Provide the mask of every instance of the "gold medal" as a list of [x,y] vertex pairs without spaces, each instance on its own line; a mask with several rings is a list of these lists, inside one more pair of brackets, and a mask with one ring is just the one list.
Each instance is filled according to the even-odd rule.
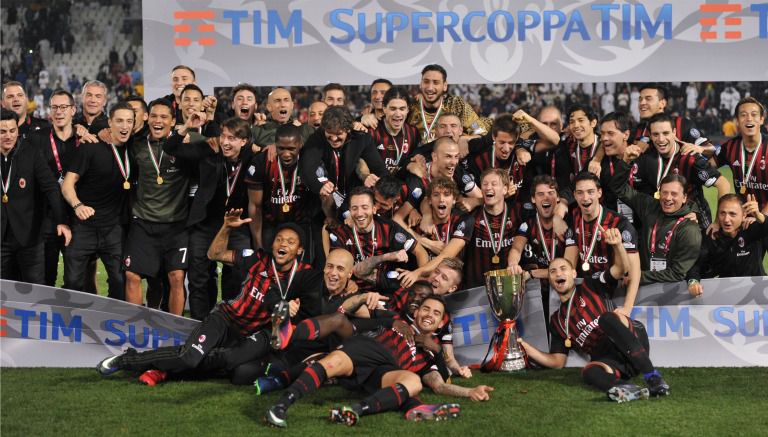
[[283,204],[282,209],[282,210],[284,213],[288,213],[290,210],[290,205],[288,204]]
[[128,180],[125,180],[123,184],[123,189],[128,190],[130,190],[130,184]]
[[585,261],[581,266],[582,270],[586,272],[587,271],[589,270],[589,263]]
[[9,202],[9,198],[8,198],[7,194],[3,194],[2,197],[2,203],[7,203]]
[[492,263],[495,264],[499,264],[500,260],[499,256],[498,255],[494,255],[492,258]]
[[566,338],[564,342],[564,344],[566,348],[570,348],[571,347],[571,343],[570,338]]
[[156,179],[158,185],[162,185],[164,181],[164,180],[161,175],[160,177],[159,174]]
[[654,198],[658,200],[659,198],[660,200],[660,192],[658,191],[657,190],[654,194]]
[[739,190],[740,194],[746,194],[746,186],[741,186]]

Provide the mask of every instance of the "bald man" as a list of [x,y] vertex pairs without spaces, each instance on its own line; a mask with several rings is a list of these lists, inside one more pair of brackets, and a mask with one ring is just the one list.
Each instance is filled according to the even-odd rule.
[[290,92],[284,88],[276,88],[269,93],[267,100],[266,108],[268,112],[268,116],[261,116],[263,120],[262,124],[253,127],[252,132],[253,144],[263,148],[274,145],[275,143],[275,135],[277,127],[283,124],[292,123],[300,127],[301,131],[302,143],[306,142],[307,138],[314,132],[314,128],[306,124],[301,124],[293,118],[294,106],[293,99]]

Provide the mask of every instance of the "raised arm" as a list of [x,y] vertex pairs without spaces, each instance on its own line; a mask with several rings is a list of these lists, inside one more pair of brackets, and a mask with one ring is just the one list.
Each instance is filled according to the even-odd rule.
[[225,213],[223,225],[215,237],[208,250],[207,255],[211,261],[216,261],[231,265],[234,261],[234,251],[227,249],[229,237],[231,229],[239,227],[250,222],[251,218],[241,219],[242,209],[231,209]]

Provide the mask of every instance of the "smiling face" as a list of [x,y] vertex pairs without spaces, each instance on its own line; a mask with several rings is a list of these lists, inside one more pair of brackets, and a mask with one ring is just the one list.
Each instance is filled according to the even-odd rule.
[[277,265],[283,266],[294,261],[301,252],[302,248],[299,235],[294,231],[290,229],[282,229],[277,234],[272,244],[272,254]]
[[109,120],[109,125],[113,143],[118,144],[123,144],[127,142],[133,132],[134,122],[134,114],[133,110],[125,109],[117,109]]
[[666,99],[660,99],[658,91],[656,89],[648,88],[640,91],[638,106],[641,119],[647,119],[656,114],[657,113],[663,112],[667,104]]
[[743,222],[746,217],[741,204],[737,201],[722,201],[718,207],[717,216],[717,221],[723,234],[733,237],[737,234],[740,229]]
[[395,132],[399,132],[405,121],[408,111],[408,106],[406,101],[402,99],[390,99],[384,108],[384,116],[385,122],[390,129]]
[[343,129],[337,129],[335,130],[325,130],[324,133],[326,139],[330,146],[334,149],[338,149],[342,147],[347,140],[350,131]]
[[540,217],[548,219],[554,215],[554,210],[559,200],[558,194],[555,188],[547,184],[538,184],[535,188],[534,194],[531,199],[535,206]]
[[294,103],[289,91],[283,88],[278,88],[269,93],[267,104],[267,110],[270,114],[273,120],[281,124],[288,122],[292,115],[294,107]]
[[186,85],[195,83],[195,78],[191,71],[184,68],[180,68],[172,72],[171,76],[172,88],[172,92],[176,99],[179,99],[181,93],[183,89]]
[[373,201],[369,195],[365,194],[359,194],[357,195],[353,195],[350,199],[349,211],[355,227],[358,232],[368,232],[369,228],[372,224],[373,220],[373,216],[376,211]]
[[286,166],[292,166],[297,162],[300,150],[301,150],[301,143],[300,138],[294,137],[278,137],[276,143],[276,148],[277,154],[281,162]]
[[601,124],[600,135],[600,141],[604,149],[607,156],[613,156],[622,155],[626,149],[629,136],[629,131],[620,131],[615,121],[611,120]]
[[571,113],[569,120],[569,129],[574,138],[581,142],[593,134],[598,120],[589,120],[588,116],[581,110],[578,110]]
[[398,199],[397,197],[393,197],[389,198],[385,197],[377,190],[374,190],[374,194],[376,211],[381,214],[389,213],[394,207]]
[[137,132],[143,128],[148,119],[148,115],[140,101],[129,101],[128,104],[133,108],[135,120],[133,132]]
[[432,167],[437,174],[452,179],[459,161],[459,145],[452,141],[446,141],[444,140],[437,144],[432,154],[432,158],[433,160]]
[[445,311],[444,305],[440,301],[430,298],[426,298],[417,309],[414,316],[415,320],[415,324],[422,334],[430,334],[436,332],[441,326],[441,324]]
[[16,121],[12,119],[8,120],[4,120],[0,121],[0,150],[5,156],[12,151],[16,144],[18,136],[18,127]]
[[591,217],[596,215],[599,209],[600,199],[602,195],[602,190],[598,188],[594,181],[590,180],[580,180],[575,184],[574,195],[575,199],[582,212],[582,215]]
[[562,116],[559,110],[553,107],[544,107],[539,114],[538,119],[541,123],[546,125],[554,130],[559,134],[563,128]]
[[343,249],[335,249],[329,253],[323,270],[324,276],[324,281],[327,289],[330,295],[336,295],[341,293],[345,290],[347,283],[352,277],[352,270],[354,263],[354,258],[349,252]]
[[408,294],[405,304],[405,308],[409,314],[414,314],[418,309],[424,301],[427,298],[433,294],[432,289],[428,286],[418,284],[414,284]]
[[235,112],[235,116],[247,121],[250,121],[257,108],[256,96],[249,89],[241,89],[234,96],[232,105]]
[[669,158],[675,151],[677,142],[676,139],[676,130],[673,128],[671,123],[667,121],[661,121],[650,124],[651,139],[654,146],[659,154],[660,155],[665,158]]
[[439,117],[435,130],[437,138],[447,136],[457,142],[463,133],[463,128],[460,120],[457,116],[451,115],[447,115]]
[[100,86],[96,85],[88,85],[83,92],[83,112],[89,116],[97,116],[103,111],[107,100],[106,90]]
[[421,94],[425,104],[432,106],[438,105],[440,100],[447,91],[448,85],[439,71],[430,70],[424,73],[419,86]]
[[308,122],[313,128],[317,129],[320,127],[323,114],[327,108],[327,105],[323,102],[313,102],[310,106],[308,112]]
[[440,223],[444,223],[449,219],[451,212],[456,200],[452,192],[446,188],[437,188],[432,190],[429,200],[432,210],[433,218],[438,220]]
[[511,155],[517,141],[517,134],[512,134],[503,131],[499,131],[493,136],[494,144],[494,152],[497,159],[502,160],[507,160]]
[[188,89],[181,97],[181,102],[180,106],[183,116],[187,119],[195,112],[201,112],[203,109],[203,97],[202,93],[196,90],[192,89]]
[[659,190],[660,192],[660,197],[659,201],[661,205],[662,211],[666,214],[670,214],[679,210],[687,200],[683,185],[679,182],[675,181],[662,184]]
[[441,263],[441,264],[436,267],[429,276],[427,280],[431,285],[433,293],[440,296],[452,293],[457,290],[460,282],[459,273],[452,269],[447,267]]
[[157,140],[168,137],[175,122],[174,116],[170,107],[163,105],[155,104],[150,110],[148,122],[150,131],[150,135],[153,140]]
[[[59,129],[63,129],[67,126],[72,124],[72,120],[76,112],[75,106],[71,104],[67,95],[55,95],[50,98],[51,114],[51,120],[54,126]],[[57,107],[57,110],[52,109]]]
[[328,106],[344,106],[345,102],[345,93],[341,90],[332,89],[325,92],[324,99],[323,98],[324,103]]
[[375,83],[371,88],[371,103],[375,110],[380,111],[383,109],[383,98],[386,93],[391,87],[386,83]]
[[577,275],[576,271],[564,258],[556,258],[549,264],[548,271],[548,278],[552,287],[560,296],[562,300],[568,292],[572,290],[574,286],[574,282]]
[[223,127],[219,139],[219,143],[224,157],[230,160],[234,160],[238,157],[241,150],[248,140],[246,139],[236,137],[232,131],[228,127]]
[[27,107],[27,98],[23,88],[16,85],[9,85],[4,88],[3,95],[3,107],[13,111],[18,115],[20,120],[26,115]]
[[508,185],[503,182],[500,175],[493,173],[485,175],[481,182],[481,189],[483,196],[483,201],[486,206],[494,206],[504,201],[504,198],[508,190]]
[[764,114],[761,115],[761,109],[757,104],[751,103],[745,103],[739,106],[737,115],[737,121],[739,132],[746,137],[756,137],[760,132],[760,128],[765,122]]

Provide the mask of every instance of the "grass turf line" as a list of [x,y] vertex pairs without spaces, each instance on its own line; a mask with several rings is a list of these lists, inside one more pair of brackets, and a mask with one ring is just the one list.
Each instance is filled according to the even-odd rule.
[[[578,369],[529,371],[519,375],[479,374],[470,380],[457,380],[460,385],[488,384],[495,387],[491,401],[482,403],[461,400],[462,416],[453,422],[408,424],[397,412],[364,417],[354,429],[327,423],[328,408],[362,397],[337,387],[328,387],[300,401],[288,412],[289,435],[347,435],[365,433],[380,435],[431,435],[494,436],[513,432],[525,435],[731,435],[765,435],[768,424],[764,381],[768,380],[768,368],[679,368],[662,370],[673,392],[669,397],[618,405],[607,400],[604,394],[586,387],[581,381]],[[153,388],[140,385],[134,377],[121,373],[102,379],[94,369],[3,369],[0,375],[2,408],[0,415],[0,432],[3,436],[78,435],[237,435],[242,434],[275,435],[279,432],[262,425],[263,412],[279,397],[277,392],[257,398],[252,387],[234,387],[224,379],[189,382],[169,382]],[[427,403],[454,400],[434,395],[426,388],[421,400]],[[633,381],[642,385],[641,377]]]

